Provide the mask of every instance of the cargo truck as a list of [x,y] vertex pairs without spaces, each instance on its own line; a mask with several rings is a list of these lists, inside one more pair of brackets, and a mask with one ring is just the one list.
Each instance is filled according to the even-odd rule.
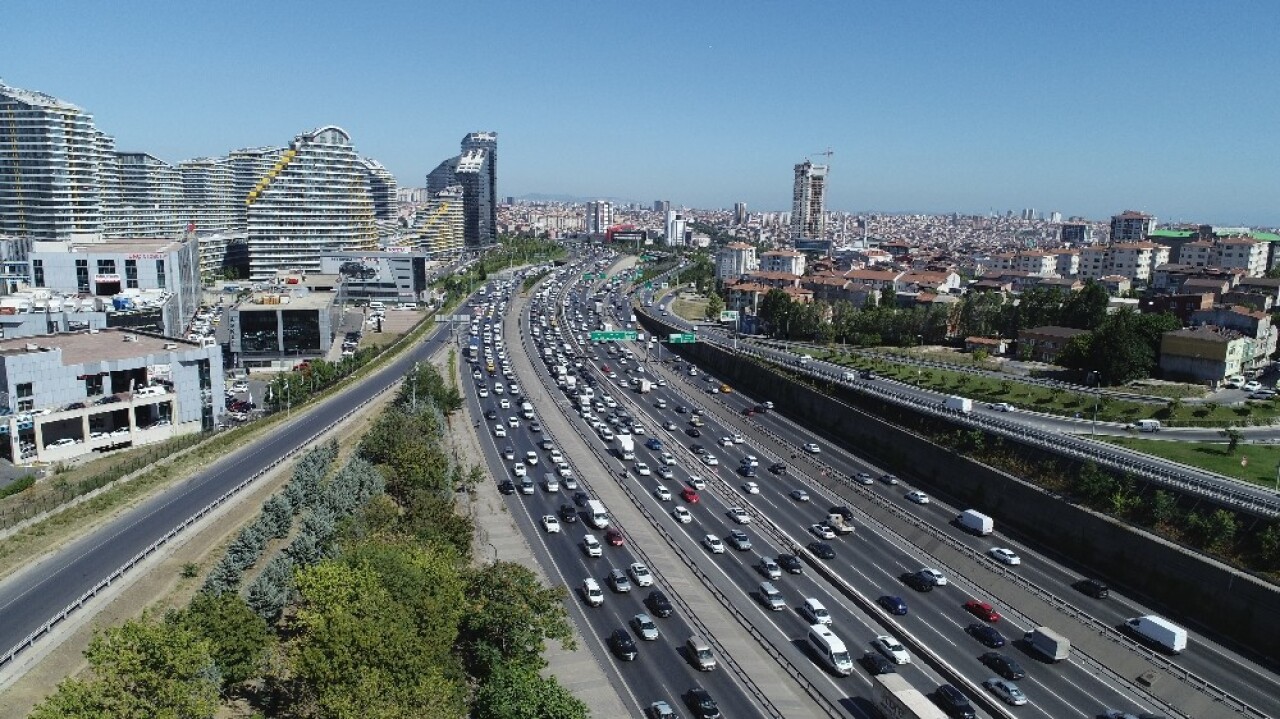
[[1046,627],[1040,626],[1024,634],[1024,639],[1028,646],[1041,655],[1046,661],[1057,662],[1069,658],[1071,647],[1070,641],[1064,636]]
[[945,398],[943,402],[944,409],[969,415],[972,411],[972,400],[968,398],[953,395]]
[[635,458],[634,451],[634,443],[632,434],[617,434],[616,439],[618,447],[618,452],[621,459],[625,461],[630,461]]
[[872,676],[873,703],[878,712],[884,717],[895,719],[948,719],[946,714],[921,692],[913,687],[901,674],[891,673]]
[[651,392],[652,388],[652,383],[650,380],[641,378],[637,382],[637,392],[642,394]]
[[968,509],[956,517],[957,524],[962,528],[972,533],[984,536],[992,534],[994,527],[994,523],[991,517],[971,509]]
[[845,519],[843,515],[838,513],[829,513],[827,520],[827,524],[838,534],[849,534],[855,531],[853,523]]
[[1155,615],[1147,615],[1129,619],[1125,623],[1126,628],[1136,636],[1149,642],[1161,648],[1167,652],[1175,654],[1182,652],[1187,647],[1187,633],[1185,629],[1173,624],[1167,620]]

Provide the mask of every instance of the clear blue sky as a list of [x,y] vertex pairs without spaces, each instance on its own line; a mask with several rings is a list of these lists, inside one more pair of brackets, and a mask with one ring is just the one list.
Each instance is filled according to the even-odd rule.
[[1280,2],[1079,0],[796,2],[778,1],[404,2],[132,2],[4,0],[0,74],[11,85],[47,92],[88,109],[122,149],[149,151],[171,162],[246,146],[284,144],[301,131],[331,123],[347,128],[360,152],[384,162],[404,185],[422,185],[424,175],[472,129],[500,132],[499,192],[505,196],[536,192],[618,197],[711,208],[746,200],[753,209],[789,209],[792,166],[811,153],[834,148],[828,208],[855,211],[979,212],[1025,208],[1101,217],[1128,208],[1151,211],[1164,220],[1280,226]]

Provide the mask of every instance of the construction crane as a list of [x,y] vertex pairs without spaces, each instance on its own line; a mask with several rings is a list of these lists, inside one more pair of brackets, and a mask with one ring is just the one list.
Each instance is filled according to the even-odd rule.
[[810,153],[811,156],[822,155],[826,157],[826,162],[829,163],[830,157],[834,154],[833,150],[829,147],[824,151]]

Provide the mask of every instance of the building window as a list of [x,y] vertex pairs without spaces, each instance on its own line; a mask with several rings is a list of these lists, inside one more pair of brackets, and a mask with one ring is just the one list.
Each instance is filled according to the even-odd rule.
[[35,287],[45,287],[45,274],[43,264],[43,260],[39,259],[32,259],[33,283]]
[[22,412],[30,411],[34,408],[33,389],[33,383],[28,382],[26,383],[20,383],[16,385],[16,394],[19,400],[18,402],[17,411]]
[[111,259],[99,260],[97,262],[97,272],[101,275],[113,275],[117,274],[116,265],[115,260]]
[[167,289],[167,284],[165,268],[165,260],[156,260],[157,289]]
[[76,267],[77,283],[78,291],[85,293],[90,292],[90,286],[88,260],[80,259],[75,260]]
[[130,259],[125,261],[126,288],[139,288],[138,277],[137,261]]
[[86,396],[93,397],[103,395],[104,389],[103,375],[95,375],[85,377]]

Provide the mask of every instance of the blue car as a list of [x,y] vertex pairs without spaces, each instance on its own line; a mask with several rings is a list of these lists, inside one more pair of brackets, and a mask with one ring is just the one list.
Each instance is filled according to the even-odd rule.
[[888,595],[884,595],[877,599],[877,603],[887,611],[894,615],[900,616],[908,614],[908,608],[906,603],[901,597]]
[[657,451],[662,449],[662,445],[660,441],[656,438],[651,438],[646,442],[645,446],[650,450]]
[[999,631],[989,625],[973,623],[966,628],[967,632],[981,643],[992,648],[999,648],[1006,645],[1006,641]]

